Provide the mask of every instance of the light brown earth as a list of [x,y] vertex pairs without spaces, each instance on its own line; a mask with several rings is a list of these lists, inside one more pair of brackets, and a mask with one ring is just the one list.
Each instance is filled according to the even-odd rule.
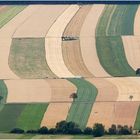
[[49,66],[53,73],[59,77],[74,77],[74,75],[69,71],[64,62],[62,54],[62,40],[61,38],[63,33],[65,29],[65,28],[70,21],[79,9],[79,6],[77,5],[71,5],[60,15],[56,21],[51,27],[48,32],[45,39],[46,59]]
[[132,102],[116,102],[115,107],[114,113],[115,112],[114,124],[119,124],[123,125],[134,126],[134,125],[136,118],[137,113],[139,106],[140,102],[136,102],[130,101]]
[[[127,78],[122,77],[124,78],[107,78],[108,82],[109,81],[117,87],[118,91],[119,92],[117,101],[132,101],[130,100],[134,101],[140,101],[140,84],[135,82],[129,78],[125,77]],[[133,97],[131,100],[130,97],[130,96],[134,96]]]
[[91,83],[97,88],[98,92],[96,99],[97,103],[99,101],[116,101],[118,97],[118,90],[115,85],[114,85],[110,82],[102,78],[87,78],[89,79],[85,79],[87,80]]
[[51,98],[51,92],[52,94],[51,88],[48,83],[44,80],[39,80],[35,79],[37,80],[6,80],[4,81],[6,84],[8,91],[7,103],[25,103],[40,102],[38,103],[50,102]]
[[134,23],[134,35],[140,35],[140,6],[139,6],[136,13]]
[[48,78],[47,83],[50,85],[52,94],[51,93],[51,98],[50,102],[71,102],[72,100],[70,97],[70,95],[76,91],[78,89],[74,86],[76,85],[74,85],[68,81],[64,79],[49,79]]
[[129,63],[131,67],[135,70],[138,68],[140,68],[140,36],[122,36],[123,44],[124,48],[128,63]]
[[[64,41],[63,40],[62,48],[62,52],[64,60],[65,63],[70,72],[71,72],[75,75],[79,75],[85,77],[92,77],[92,75],[88,70],[85,65],[82,58],[81,52],[79,38],[78,40]],[[69,23],[66,28],[63,34],[63,36],[68,36],[79,37],[81,28],[85,18],[90,10],[91,8],[91,6],[87,5],[89,6],[82,6],[76,14]]]
[[1,28],[0,33],[0,60],[3,60],[1,61],[0,62],[0,78],[3,79],[16,79],[18,78],[10,69],[8,65],[8,58],[10,50],[10,47],[12,39],[11,38],[15,30],[22,24],[24,24],[22,23],[33,14],[34,14],[35,11],[38,10],[39,6],[33,7],[35,6],[31,5],[29,6],[22,11],[11,20],[4,26]]
[[47,109],[45,114],[44,115],[43,119],[41,123],[41,126],[47,126],[49,128],[54,128],[57,122],[59,122],[63,120],[66,120],[68,114],[69,108],[70,110],[71,103],[50,103]]
[[89,71],[96,77],[110,77],[110,75],[104,70],[99,61],[98,54],[97,56],[96,48],[95,37],[96,27],[98,23],[98,21],[103,10],[105,6],[106,5],[99,4],[101,5],[95,5],[97,4],[93,5],[90,11],[86,17],[82,27],[81,29],[80,36],[80,43],[82,55],[84,62]]
[[[29,18],[18,28],[16,30],[14,34],[14,38],[18,38],[33,37],[45,37],[46,34],[51,26],[56,20],[59,15],[63,13],[63,11],[69,6],[67,5],[40,5],[38,10],[36,10],[36,12]],[[35,8],[38,5],[34,5]]]
[[92,128],[95,123],[101,123],[106,126],[105,127],[105,128],[109,128],[114,122],[114,114],[115,116],[114,112],[114,108],[115,102],[95,102],[92,109],[87,125],[87,126]]

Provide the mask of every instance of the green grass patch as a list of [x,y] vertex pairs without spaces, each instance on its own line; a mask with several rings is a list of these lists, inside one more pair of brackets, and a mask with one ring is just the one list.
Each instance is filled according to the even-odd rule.
[[7,10],[1,13],[0,14],[0,28],[1,28],[13,18],[26,7],[24,4],[24,6],[18,5],[19,6],[12,5],[14,6],[8,6],[8,8],[6,9]]
[[26,104],[6,104],[3,109],[0,113],[0,131],[9,131],[16,127],[16,123],[18,118],[23,110],[25,108]]
[[40,128],[40,124],[48,106],[48,104],[28,104],[30,105],[26,105],[26,106],[19,117],[18,121],[17,122],[17,127],[22,129],[25,130],[38,130],[36,129]]
[[135,16],[138,6],[139,5],[106,5],[104,10],[102,14],[96,29],[96,36],[103,36],[110,35],[108,36],[115,35],[133,35],[134,20]]
[[13,72],[17,75],[22,78],[39,78],[52,77],[56,77],[51,71],[48,65],[47,64],[46,60],[45,47],[45,39],[43,38],[35,38],[33,39],[29,38],[25,38],[23,39],[13,39],[10,51],[9,60],[9,65]]
[[139,130],[140,130],[140,106],[137,113],[136,121],[135,119],[134,129]]
[[8,91],[6,86],[3,80],[0,80],[0,95],[2,98],[0,101],[0,112],[2,110],[6,102]]
[[68,114],[67,119],[67,121],[72,121],[78,124],[79,124],[79,125],[81,129],[85,128],[90,114],[91,112],[92,107],[95,100],[96,99],[97,91],[96,87],[87,81],[83,79],[67,79],[71,82],[76,86],[78,90],[77,91],[78,98],[73,102]]
[[117,36],[110,36],[106,37],[96,37],[96,44],[97,52],[100,62],[105,70],[111,75],[114,76],[135,76],[135,72],[132,68],[128,63],[125,55],[123,46],[121,37]]

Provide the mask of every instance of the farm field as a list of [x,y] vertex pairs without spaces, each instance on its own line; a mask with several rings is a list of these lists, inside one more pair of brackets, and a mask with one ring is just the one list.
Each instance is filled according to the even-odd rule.
[[[26,131],[31,130],[36,130],[44,126],[49,128],[54,128],[59,121],[75,122],[82,131],[87,127],[92,127],[96,123],[102,123],[107,130],[112,124],[119,125],[125,125],[132,126],[134,130],[140,130],[140,60],[140,4],[101,4],[47,4],[13,5],[0,5],[0,138],[16,138],[43,139],[48,138],[52,139],[59,138],[67,138],[72,139],[77,138],[81,139],[94,137],[83,135],[80,136],[76,135],[55,135],[28,135],[24,134],[20,135],[8,134],[8,132],[15,128],[19,128]],[[126,138],[125,136],[105,136],[102,138]],[[134,138],[132,135],[128,138]]]

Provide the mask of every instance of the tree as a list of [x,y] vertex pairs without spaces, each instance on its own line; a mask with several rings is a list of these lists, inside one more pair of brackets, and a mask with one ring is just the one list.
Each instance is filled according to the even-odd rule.
[[38,132],[40,134],[48,134],[48,128],[44,126],[40,128],[39,127]]
[[74,103],[75,101],[75,99],[79,97],[78,96],[76,93],[72,93],[70,96],[71,99],[72,97],[73,101]]
[[136,75],[140,76],[140,69],[139,67],[136,71]]
[[55,128],[51,128],[48,130],[48,134],[56,134],[57,133],[57,129]]
[[109,134],[111,135],[115,135],[117,132],[117,128],[115,124],[112,124],[111,128],[109,128]]
[[105,130],[104,126],[100,123],[95,123],[93,127],[93,134],[95,137],[99,137],[104,135],[105,131]]
[[19,134],[25,133],[23,132],[25,131],[19,128],[15,128],[11,130],[10,133],[14,133]]
[[93,133],[93,132],[92,128],[88,127],[87,126],[84,130],[84,134],[87,135],[92,135]]
[[35,134],[39,132],[36,130],[27,130],[26,133],[33,134]]
[[132,102],[133,97],[131,94],[129,97],[129,98]]

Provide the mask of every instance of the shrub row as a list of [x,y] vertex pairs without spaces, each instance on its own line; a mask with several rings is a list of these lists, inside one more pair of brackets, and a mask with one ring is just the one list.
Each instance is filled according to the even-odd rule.
[[87,127],[83,130],[81,130],[77,124],[73,122],[70,122],[62,121],[57,123],[55,128],[51,128],[49,129],[45,126],[42,127],[37,130],[27,130],[26,132],[23,130],[19,128],[15,128],[9,132],[13,133],[22,134],[20,133],[37,134],[71,134],[75,135],[76,134],[80,135],[82,134],[89,135],[93,135],[95,137],[99,137],[105,135],[103,134],[116,135],[127,135],[132,134],[132,127],[129,128],[126,124],[125,126],[117,125],[119,126],[113,125],[106,131],[103,125],[99,123],[94,124],[93,128]]

